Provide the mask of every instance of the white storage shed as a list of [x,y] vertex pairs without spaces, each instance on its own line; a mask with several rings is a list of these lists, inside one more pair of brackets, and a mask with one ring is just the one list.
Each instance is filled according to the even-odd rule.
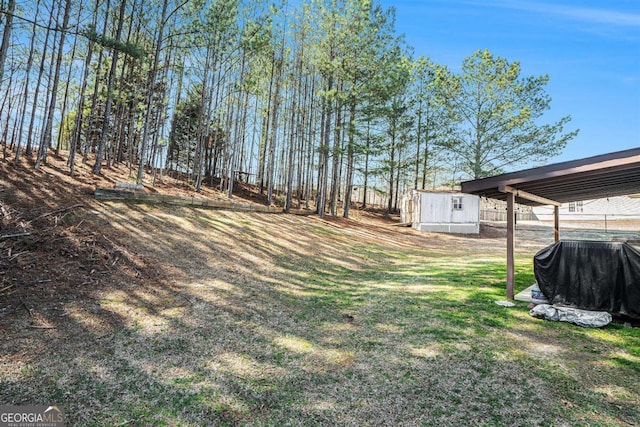
[[479,234],[480,200],[479,196],[457,192],[442,192],[418,190],[409,190],[403,197],[401,207],[401,223],[411,223],[412,227],[421,231],[468,234]]

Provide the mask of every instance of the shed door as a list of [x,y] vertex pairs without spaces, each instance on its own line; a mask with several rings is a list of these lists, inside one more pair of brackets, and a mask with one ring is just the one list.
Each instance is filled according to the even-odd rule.
[[451,202],[449,194],[444,194],[424,193],[422,197],[421,210],[421,222],[426,223],[447,223],[451,221]]

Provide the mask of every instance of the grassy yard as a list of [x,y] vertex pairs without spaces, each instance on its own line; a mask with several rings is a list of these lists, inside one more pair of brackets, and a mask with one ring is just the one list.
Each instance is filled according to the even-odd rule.
[[[57,329],[37,330],[20,328],[28,316],[20,311],[0,354],[0,403],[57,403],[65,409],[71,425],[112,425],[421,426],[565,426],[622,426],[640,424],[640,329],[614,324],[598,330],[534,319],[523,302],[510,309],[493,303],[504,298],[505,259],[503,238],[470,238],[421,233],[378,224],[320,220],[314,217],[233,213],[197,209],[130,206],[115,203],[99,205],[99,215],[85,214],[85,220],[119,235],[131,259],[156,266],[154,280],[125,282],[95,291],[90,300],[64,299],[60,308],[65,316],[44,313]],[[520,246],[517,255],[517,291],[534,282],[531,258],[541,243]]]

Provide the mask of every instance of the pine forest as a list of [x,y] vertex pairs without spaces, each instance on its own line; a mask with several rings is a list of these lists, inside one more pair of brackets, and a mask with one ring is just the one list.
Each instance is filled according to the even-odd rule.
[[520,64],[493,55],[485,49],[469,54],[457,74],[423,56],[416,57],[394,26],[394,8],[385,8],[377,0],[283,0],[277,3],[234,0],[94,0],[79,2],[68,0],[2,0],[0,18],[0,135],[4,162],[29,157],[37,170],[52,152],[66,157],[70,176],[79,161],[91,164],[95,174],[115,165],[129,168],[130,180],[139,182],[150,174],[154,181],[168,175],[187,183],[198,193],[203,186],[215,187],[231,198],[238,182],[254,185],[269,203],[289,208],[312,208],[321,215],[349,215],[349,200],[365,208],[378,193],[386,210],[397,210],[399,193],[408,188],[426,189],[452,186],[463,177],[479,178],[499,171],[513,163],[539,161],[560,151],[575,132],[561,134],[569,116],[552,125],[540,124],[542,113],[549,108],[550,98],[542,89],[549,77],[520,77]]

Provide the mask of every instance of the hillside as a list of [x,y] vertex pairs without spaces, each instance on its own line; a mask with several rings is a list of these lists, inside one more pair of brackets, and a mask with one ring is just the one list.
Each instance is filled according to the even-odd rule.
[[[636,380],[640,367],[640,329],[614,324],[598,331],[531,318],[524,302],[508,309],[493,302],[504,298],[504,234],[496,228],[475,237],[422,233],[389,225],[389,220],[355,210],[353,219],[227,211],[182,206],[150,205],[95,201],[91,195],[94,186],[111,186],[127,174],[95,177],[85,170],[75,181],[66,176],[59,162],[37,171],[1,162],[0,167],[0,237],[0,402],[14,404],[59,404],[72,426],[145,425],[323,425],[633,425],[640,416],[640,389]],[[531,255],[552,240],[552,234],[520,230],[516,261],[516,286],[519,291],[533,281]]]
[[[100,175],[92,174],[90,164],[77,164],[75,177],[69,177],[65,158],[50,155],[48,163],[39,170],[34,170],[32,161],[24,160],[17,166],[11,161],[0,162],[0,296],[0,327],[7,328],[24,313],[29,313],[27,327],[37,328],[50,326],[49,314],[64,314],[63,306],[68,302],[93,297],[103,289],[118,288],[123,283],[133,286],[144,286],[164,280],[154,259],[141,254],[127,232],[105,220],[104,204],[95,200],[92,195],[96,187],[111,188],[118,182],[132,182],[131,173],[124,165],[104,169]],[[152,187],[152,177],[147,174],[144,181],[145,191],[180,196],[190,196],[215,200],[230,200],[215,188],[205,186],[199,194],[182,181],[166,176],[158,179]],[[267,199],[245,184],[238,183],[233,202],[264,205]],[[369,227],[390,221],[385,215],[369,214],[356,211],[352,214]],[[355,220],[327,219],[334,224],[357,224]],[[163,230],[159,228],[153,231],[162,234]]]

